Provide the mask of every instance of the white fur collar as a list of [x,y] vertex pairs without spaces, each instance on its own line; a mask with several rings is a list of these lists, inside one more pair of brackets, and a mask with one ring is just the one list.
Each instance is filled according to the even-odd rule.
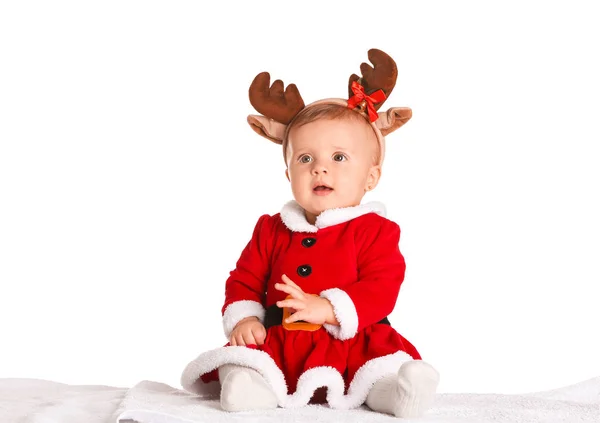
[[331,226],[351,220],[367,213],[374,212],[384,217],[386,216],[386,210],[383,203],[375,201],[355,206],[329,209],[325,210],[317,217],[314,225],[310,224],[307,220],[303,209],[295,200],[291,200],[284,205],[280,213],[281,218],[286,227],[292,231],[297,232],[316,232],[320,229]]

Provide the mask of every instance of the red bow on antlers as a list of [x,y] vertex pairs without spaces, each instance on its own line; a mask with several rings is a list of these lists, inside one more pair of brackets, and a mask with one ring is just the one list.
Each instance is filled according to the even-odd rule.
[[348,107],[352,109],[356,107],[364,100],[366,102],[368,114],[370,121],[373,122],[378,119],[378,115],[373,104],[381,102],[386,99],[385,93],[380,89],[376,91],[370,95],[366,95],[363,86],[354,80],[351,85],[351,88],[354,94],[348,101]]

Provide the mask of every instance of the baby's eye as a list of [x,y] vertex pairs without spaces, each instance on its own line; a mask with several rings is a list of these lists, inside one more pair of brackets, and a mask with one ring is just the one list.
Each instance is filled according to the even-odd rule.
[[346,160],[346,156],[344,154],[340,153],[336,153],[333,157],[335,161],[339,161],[338,162]]
[[308,163],[312,160],[311,156],[307,155],[302,155],[299,159],[300,162],[303,163]]

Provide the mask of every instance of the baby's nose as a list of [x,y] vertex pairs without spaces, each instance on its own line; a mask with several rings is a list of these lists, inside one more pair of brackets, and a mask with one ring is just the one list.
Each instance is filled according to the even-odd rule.
[[327,173],[327,169],[325,166],[316,164],[313,168],[313,172],[318,174],[319,173]]

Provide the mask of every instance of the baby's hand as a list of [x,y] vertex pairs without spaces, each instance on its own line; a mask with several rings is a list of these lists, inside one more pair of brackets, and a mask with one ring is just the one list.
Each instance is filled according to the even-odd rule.
[[335,325],[339,325],[334,313],[332,304],[327,299],[317,296],[304,293],[302,289],[284,274],[282,277],[284,284],[276,283],[275,288],[288,294],[292,297],[276,303],[279,308],[288,307],[295,311],[286,319],[286,323],[291,323],[303,320],[309,323],[318,324],[322,324],[326,323]]
[[266,337],[266,330],[264,326],[257,317],[252,316],[244,319],[240,320],[231,333],[229,342],[231,346],[242,346],[250,344],[258,345],[262,345]]

